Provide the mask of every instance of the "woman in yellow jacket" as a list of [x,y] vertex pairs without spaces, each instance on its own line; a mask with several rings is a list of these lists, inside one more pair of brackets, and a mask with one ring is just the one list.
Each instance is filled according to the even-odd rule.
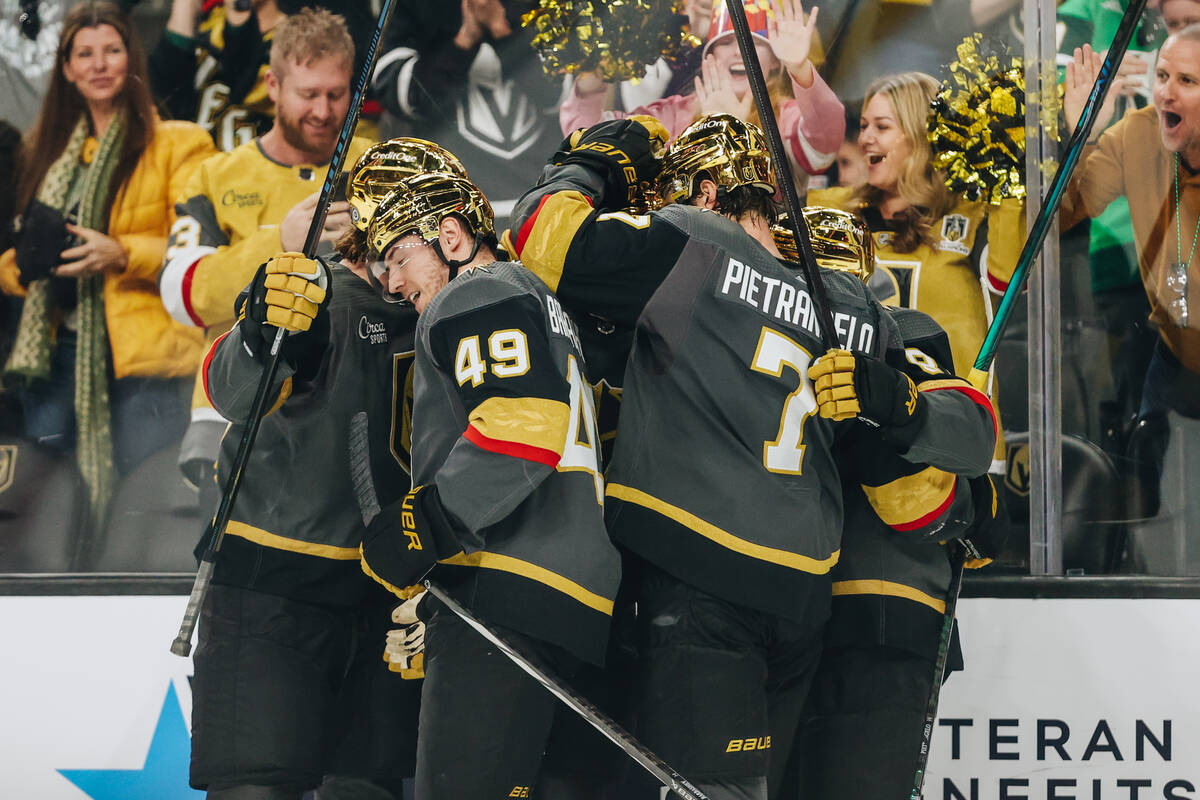
[[[836,207],[863,215],[876,244],[877,268],[871,287],[883,303],[919,309],[934,318],[949,335],[955,371],[963,377],[970,371],[992,317],[991,294],[1005,292],[1024,241],[1024,206],[1022,201],[1007,200],[998,205],[968,201],[950,194],[934,167],[925,129],[928,109],[939,88],[937,80],[923,73],[909,72],[879,78],[867,88],[861,116],[858,143],[866,160],[866,182],[852,187],[838,187],[808,192],[808,204]],[[997,443],[997,454],[1002,459],[1002,442]]]
[[17,203],[22,214],[14,248],[0,255],[0,289],[25,298],[13,351],[4,367],[5,384],[18,386],[28,436],[64,451],[74,450],[93,503],[93,521],[100,521],[110,494],[114,464],[121,473],[182,435],[187,419],[187,388],[203,350],[201,333],[173,322],[158,299],[157,278],[173,213],[173,204],[191,170],[214,149],[204,130],[189,123],[158,121],[149,94],[145,55],[126,15],[110,2],[88,2],[74,8],[64,20],[55,68],[38,120],[26,137]]

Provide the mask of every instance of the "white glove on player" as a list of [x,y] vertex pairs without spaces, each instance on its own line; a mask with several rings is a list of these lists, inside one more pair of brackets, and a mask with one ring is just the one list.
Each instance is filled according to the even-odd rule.
[[383,657],[390,671],[399,672],[403,679],[420,679],[424,677],[424,655],[425,623],[418,618],[417,607],[427,597],[423,591],[395,608],[391,614],[392,621],[403,626],[389,631],[386,635],[386,643]]

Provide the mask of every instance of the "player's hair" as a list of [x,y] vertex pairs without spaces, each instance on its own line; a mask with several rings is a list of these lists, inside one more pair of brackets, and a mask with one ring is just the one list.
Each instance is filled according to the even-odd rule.
[[335,247],[339,254],[348,262],[360,262],[369,256],[369,248],[365,232],[351,224],[336,243]]
[[349,69],[354,65],[355,46],[347,28],[344,17],[324,9],[304,8],[300,12],[288,16],[275,27],[270,53],[270,68],[277,77],[282,79],[289,64],[296,63],[307,66],[315,61],[331,56],[341,56]]
[[[758,187],[746,185],[719,191],[717,212],[736,221],[746,218],[760,217],[769,225],[777,221],[779,214],[779,206],[770,193]],[[699,182],[696,180],[697,196]]]
[[[925,132],[930,104],[941,87],[937,80],[922,72],[905,72],[880,78],[867,86],[862,106],[864,110],[874,95],[883,94],[890,101],[900,128],[912,151],[900,169],[897,191],[910,207],[895,220],[900,223],[893,245],[897,252],[911,252],[922,244],[931,243],[934,223],[952,209],[953,201],[940,174],[933,167],[931,149]],[[880,189],[865,183],[855,188],[854,196],[862,205],[880,206],[885,197]]]
[[115,29],[123,41],[127,55],[125,86],[116,102],[124,112],[126,125],[124,139],[110,183],[109,194],[105,201],[104,214],[108,214],[117,195],[134,170],[152,140],[156,117],[150,92],[146,54],[127,14],[112,2],[86,2],[72,9],[63,20],[54,66],[38,118],[24,139],[22,161],[26,166],[18,187],[16,209],[22,212],[28,207],[51,164],[63,153],[80,115],[88,113],[87,104],[75,86],[66,79],[64,68],[70,56],[76,35],[83,29],[108,25]]

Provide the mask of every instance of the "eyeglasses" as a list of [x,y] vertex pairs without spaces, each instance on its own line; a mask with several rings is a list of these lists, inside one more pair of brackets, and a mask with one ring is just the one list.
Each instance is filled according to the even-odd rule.
[[22,34],[31,41],[36,41],[41,29],[41,23],[38,11],[38,0],[20,0],[19,5],[18,25]]

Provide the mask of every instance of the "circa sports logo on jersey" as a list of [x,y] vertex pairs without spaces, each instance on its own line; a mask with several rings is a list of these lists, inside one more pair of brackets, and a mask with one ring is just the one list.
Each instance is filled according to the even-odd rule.
[[239,208],[264,205],[265,201],[262,195],[258,192],[239,193],[231,189],[222,194],[221,201],[223,206],[236,206]]
[[358,325],[358,334],[360,338],[367,341],[372,345],[386,343],[388,338],[386,326],[384,322],[370,322],[365,314],[360,317]]
[[969,228],[969,220],[961,214],[948,214],[943,219],[941,230],[941,240],[936,249],[952,251],[964,255],[969,254],[969,248],[965,242]]
[[[722,277],[718,279],[717,296],[752,308],[783,322],[800,328],[817,339],[821,338],[816,308],[808,291],[784,279],[768,276],[734,258],[729,258]],[[874,344],[875,329],[872,323],[842,312],[835,312],[833,318],[835,332],[843,345],[849,349],[870,353]]]

